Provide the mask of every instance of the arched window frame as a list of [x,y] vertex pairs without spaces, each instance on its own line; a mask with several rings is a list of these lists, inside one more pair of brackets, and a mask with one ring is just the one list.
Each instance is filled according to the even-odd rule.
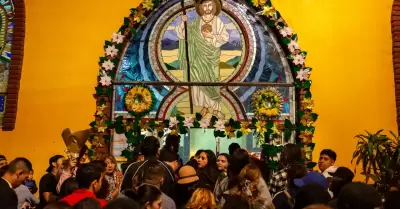
[[[296,142],[303,145],[306,150],[311,151],[306,147],[313,149],[314,145],[312,138],[315,131],[314,123],[319,116],[313,112],[313,104],[312,95],[310,91],[311,83],[309,76],[312,69],[306,66],[304,61],[308,53],[298,48],[293,50],[289,47],[292,42],[297,43],[297,34],[294,34],[280,14],[272,5],[269,0],[262,2],[258,0],[246,2],[249,7],[258,10],[267,25],[273,30],[275,35],[280,39],[281,45],[287,52],[287,58],[289,61],[294,81],[296,100],[296,123],[294,128],[296,129]],[[97,110],[96,108],[95,120],[91,124],[96,133],[93,137],[103,143],[109,142],[111,138],[111,129],[116,128],[116,124],[111,121],[112,115],[113,83],[116,76],[116,71],[120,64],[123,49],[125,48],[132,36],[136,36],[136,30],[151,12],[157,7],[160,2],[156,1],[145,0],[136,8],[132,8],[130,16],[125,18],[123,24],[117,33],[114,33],[111,41],[106,41],[104,48],[113,47],[119,50],[116,56],[105,56],[100,58],[99,67],[100,65],[99,74],[97,78],[98,84],[95,95]],[[121,120],[116,123],[122,123]],[[108,80],[108,82],[103,81]]]
[[13,2],[15,11],[14,16],[14,26],[12,46],[11,53],[12,55],[10,68],[9,73],[8,84],[6,94],[6,99],[3,119],[2,124],[0,124],[3,131],[11,131],[15,129],[16,119],[17,118],[18,100],[19,91],[22,68],[24,51],[25,29],[25,4],[24,0],[9,0]]

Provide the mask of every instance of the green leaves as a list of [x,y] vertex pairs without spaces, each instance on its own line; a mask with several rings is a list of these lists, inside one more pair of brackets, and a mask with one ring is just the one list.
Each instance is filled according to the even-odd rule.
[[130,19],[127,17],[125,17],[124,20],[124,25],[126,25],[126,26],[130,24]]
[[275,20],[270,20],[272,19],[268,20],[267,21],[267,25],[270,27],[274,27],[275,25]]
[[122,151],[121,156],[127,158],[128,159],[132,159],[133,155],[133,151],[131,151],[126,149]]
[[291,41],[289,38],[285,37],[283,39],[282,37],[282,42],[286,45],[288,45]]
[[107,46],[112,46],[113,45],[111,41],[106,40],[105,43],[105,48],[109,47]]
[[203,116],[199,113],[197,113],[195,114],[196,118],[197,121],[201,121]]
[[311,86],[311,80],[306,80],[305,82],[304,80],[303,87],[304,88],[309,89]]
[[214,130],[214,137],[226,137],[225,132],[225,131]]
[[90,125],[89,123],[90,127],[94,128],[96,125],[96,121],[91,122]]
[[241,138],[243,135],[244,134],[240,131],[237,131],[236,136],[237,138]]
[[312,169],[318,164],[316,162],[308,162],[306,165],[306,166],[308,169]]
[[305,98],[310,98],[308,99],[312,98],[312,95],[310,91],[307,91],[305,95]]
[[297,42],[298,41],[298,37],[297,34],[295,34],[290,38],[293,40]]

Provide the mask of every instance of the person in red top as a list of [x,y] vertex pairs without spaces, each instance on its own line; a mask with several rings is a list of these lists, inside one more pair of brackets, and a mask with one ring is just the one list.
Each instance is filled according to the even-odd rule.
[[79,167],[77,171],[76,178],[77,184],[78,182],[79,189],[74,191],[72,194],[60,200],[62,202],[64,202],[71,206],[73,206],[83,199],[88,198],[93,198],[97,200],[100,204],[102,208],[108,203],[105,200],[99,199],[96,197],[95,193],[99,191],[101,187],[104,174],[104,168],[98,164],[94,163],[87,163],[89,164],[84,164]]

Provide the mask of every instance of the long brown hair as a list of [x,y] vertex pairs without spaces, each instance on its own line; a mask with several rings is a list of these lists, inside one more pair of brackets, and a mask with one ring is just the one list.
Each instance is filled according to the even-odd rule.
[[245,166],[241,171],[239,175],[239,184],[233,188],[230,192],[230,194],[238,195],[243,197],[251,201],[258,198],[260,192],[257,188],[258,183],[261,176],[261,172],[255,164],[250,163]]
[[203,188],[199,188],[195,190],[192,196],[186,206],[186,208],[191,209],[214,209],[216,208],[216,204],[214,196],[212,192],[208,189]]

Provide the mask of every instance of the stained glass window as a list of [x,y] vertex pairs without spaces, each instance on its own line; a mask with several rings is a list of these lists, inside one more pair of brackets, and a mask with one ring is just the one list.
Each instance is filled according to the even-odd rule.
[[11,54],[11,50],[13,38],[14,24],[14,6],[13,1],[9,0],[0,0],[0,127],[2,127],[2,123],[5,112],[5,107],[7,96],[7,92],[8,81],[10,70]]
[[[196,50],[209,50],[196,39],[197,24],[208,22],[199,16],[199,11],[195,9],[193,0],[185,1],[185,8],[188,30],[189,59],[197,59],[198,65],[190,66],[190,73],[188,73],[187,66],[182,58],[186,53],[184,38],[186,34],[182,32],[183,9],[179,0],[170,0],[165,2],[147,18],[146,22],[137,30],[137,34],[126,48],[117,75],[115,87],[113,117],[120,115],[130,117],[124,106],[123,98],[130,87],[132,81],[142,81],[165,82],[165,85],[149,84],[150,88],[155,92],[156,104],[151,112],[146,117],[161,120],[167,119],[172,115],[192,115],[197,112],[205,112],[205,116],[214,115],[227,119],[231,118],[241,121],[250,120],[254,115],[251,103],[252,95],[258,90],[270,84],[278,87],[284,99],[284,105],[281,120],[288,119],[295,123],[295,100],[292,74],[285,53],[279,44],[275,35],[259,16],[246,5],[238,1],[224,0],[222,8],[215,21],[209,30],[217,30],[220,35],[217,39],[210,38],[209,43],[213,44],[217,54],[211,54],[204,60],[193,55]],[[255,147],[251,134],[247,137],[237,141],[250,150]],[[188,87],[178,82],[220,83],[220,85],[207,86],[203,85]],[[210,71],[206,71],[201,67],[209,64],[210,60],[217,62],[217,67]],[[192,130],[184,139],[195,136],[198,130]],[[201,144],[193,145],[194,141],[190,140],[190,146],[204,146]],[[228,142],[222,142],[222,147],[227,146]],[[190,43],[194,43],[194,47],[190,49]],[[189,156],[187,151],[182,156]],[[264,86],[255,84],[263,82]],[[203,26],[197,30],[204,30]],[[212,98],[219,98],[214,100],[207,97]]]

